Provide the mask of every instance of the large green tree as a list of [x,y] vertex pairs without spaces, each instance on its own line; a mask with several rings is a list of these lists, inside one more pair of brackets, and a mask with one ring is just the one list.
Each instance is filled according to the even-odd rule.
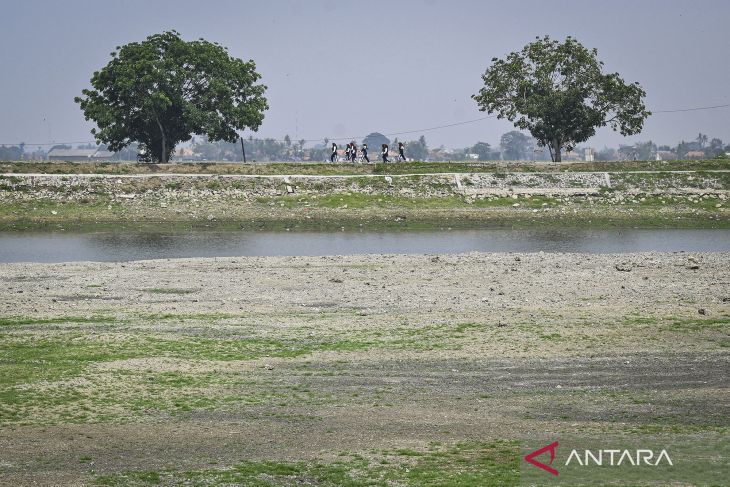
[[264,95],[266,87],[257,83],[260,78],[253,61],[245,61],[230,56],[225,47],[202,39],[188,42],[181,39],[177,32],[170,31],[148,37],[144,41],[131,43],[116,48],[111,61],[99,71],[95,72],[91,80],[92,89],[84,89],[81,97],[75,97],[87,120],[93,120],[99,128],[91,130],[97,141],[108,144],[110,150],[117,151],[134,142],[147,149],[156,161],[167,162],[177,144],[190,140],[193,134],[205,135],[211,141],[222,140],[234,143],[238,136],[237,132],[247,128],[256,131],[262,122],[268,105]]
[[586,48],[571,36],[560,42],[545,36],[525,46],[521,51],[508,54],[505,59],[492,58],[492,64],[482,76],[485,85],[473,97],[481,111],[496,112],[498,117],[507,119],[520,129],[527,130],[537,139],[539,146],[548,146],[553,161],[560,161],[562,149],[569,150],[594,135],[598,127],[608,126],[626,136],[641,132],[644,120],[650,115],[643,102],[645,92],[638,83],[627,83],[616,73],[603,73],[603,63],[597,59],[597,50]]

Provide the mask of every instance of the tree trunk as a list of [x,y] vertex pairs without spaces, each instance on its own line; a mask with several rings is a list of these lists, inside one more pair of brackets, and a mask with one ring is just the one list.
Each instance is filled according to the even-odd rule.
[[550,144],[551,148],[551,154],[553,162],[561,162],[561,143],[558,139],[554,139]]
[[161,150],[162,148],[160,162],[164,164],[167,163],[166,140],[166,138],[163,127],[158,118],[155,119],[157,123],[161,133]]

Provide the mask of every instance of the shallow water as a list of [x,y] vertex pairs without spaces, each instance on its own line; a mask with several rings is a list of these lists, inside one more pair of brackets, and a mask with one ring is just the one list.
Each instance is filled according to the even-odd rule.
[[730,230],[696,229],[573,229],[497,229],[387,232],[309,232],[193,231],[178,233],[121,232],[73,233],[56,232],[24,234],[12,233],[0,233],[0,262],[120,261],[163,258],[233,256],[282,256],[381,253],[454,253],[474,251],[489,252],[556,252],[619,253],[649,251],[679,251],[730,252]]

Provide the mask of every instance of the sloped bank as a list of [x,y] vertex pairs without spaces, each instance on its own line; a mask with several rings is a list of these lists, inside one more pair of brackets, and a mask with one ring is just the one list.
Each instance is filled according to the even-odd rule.
[[730,172],[701,172],[640,172],[492,173],[408,175],[310,176],[178,174],[140,175],[67,175],[7,174],[0,176],[0,229],[19,229],[56,224],[77,226],[100,225],[111,222],[237,224],[292,227],[366,225],[419,225],[428,227],[449,226],[574,223],[662,226],[729,226],[727,202],[730,191]]

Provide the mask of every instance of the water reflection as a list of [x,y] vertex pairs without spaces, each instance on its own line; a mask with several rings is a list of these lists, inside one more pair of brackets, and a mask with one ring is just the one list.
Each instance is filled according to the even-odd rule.
[[570,252],[601,253],[655,251],[730,251],[730,230],[694,229],[609,229],[603,230],[581,229],[495,229],[489,230],[414,231],[394,232],[303,232],[193,231],[182,233],[135,232],[0,234],[0,262],[57,262],[87,260],[94,261],[116,261],[163,258],[228,256],[305,255],[331,255],[373,253],[451,253],[475,251],[490,252]]

